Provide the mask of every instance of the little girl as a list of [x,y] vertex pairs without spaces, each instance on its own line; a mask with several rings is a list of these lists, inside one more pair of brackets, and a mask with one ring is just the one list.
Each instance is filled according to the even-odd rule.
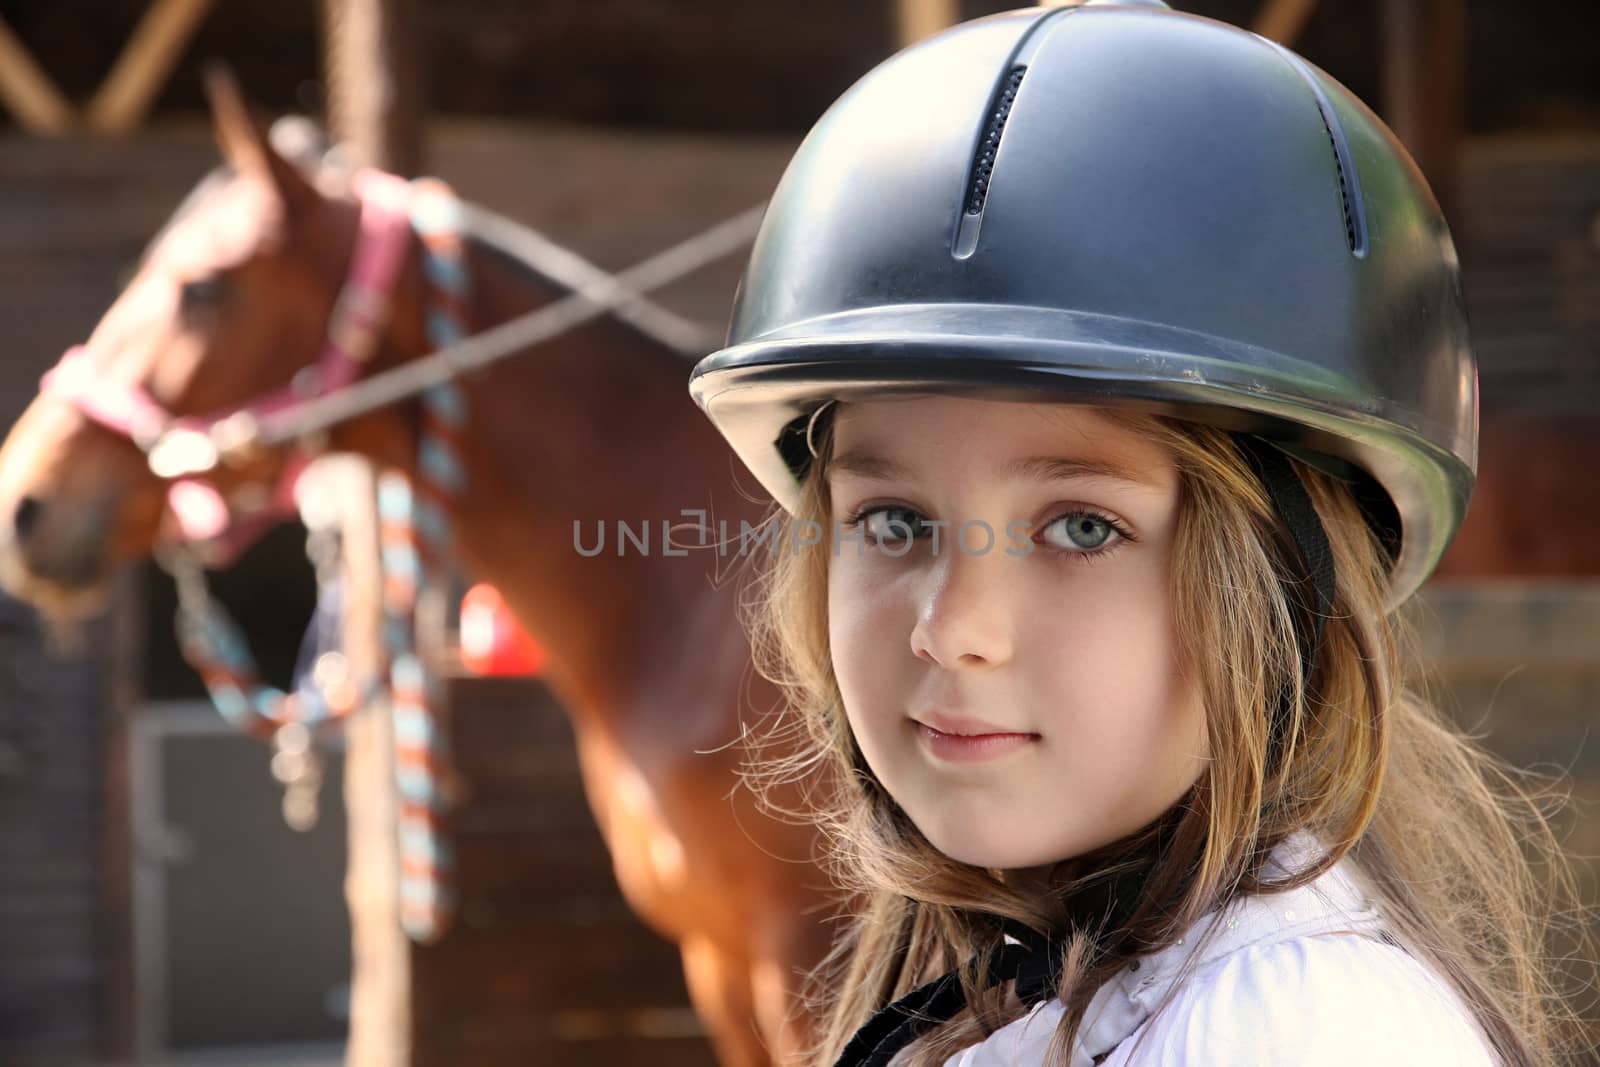
[[1418,694],[1397,609],[1434,568],[1464,516],[1476,464],[1477,388],[1453,247],[1437,206],[1404,150],[1373,114],[1329,76],[1261,37],[1150,3],[1094,3],[1012,12],[959,26],[888,60],[848,91],[811,131],[774,195],[738,296],[728,346],[695,368],[690,392],[783,509],[753,628],[760,662],[791,698],[778,727],[802,754],[763,768],[769,781],[803,781],[860,910],[817,984],[824,1023],[816,1063],[914,1065],[1548,1065],[1577,1043],[1545,947],[1553,891],[1572,887],[1546,817],[1518,777],[1455,730]]

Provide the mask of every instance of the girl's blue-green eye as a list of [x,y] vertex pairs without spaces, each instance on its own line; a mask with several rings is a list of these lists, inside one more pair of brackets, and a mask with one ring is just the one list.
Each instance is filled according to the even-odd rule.
[[[1120,542],[1135,540],[1114,518],[1079,506],[1045,523],[1038,535],[1049,549],[1060,555],[1089,559],[1113,551]],[[915,509],[894,505],[877,505],[863,508],[846,520],[844,526],[850,529],[861,528],[866,543],[885,545],[892,549],[909,547],[908,542],[927,537],[934,527]]]
[[889,506],[882,506],[860,512],[851,521],[850,525],[861,525],[869,543],[900,544],[908,538],[914,539],[924,534],[929,528],[923,522],[920,514],[909,508]]
[[[1103,547],[1120,531],[1107,519],[1091,511],[1077,510],[1061,516],[1051,522],[1044,528],[1046,539],[1056,547],[1066,550],[1094,551]],[[1060,530],[1067,543],[1062,543],[1050,537],[1048,532]]]

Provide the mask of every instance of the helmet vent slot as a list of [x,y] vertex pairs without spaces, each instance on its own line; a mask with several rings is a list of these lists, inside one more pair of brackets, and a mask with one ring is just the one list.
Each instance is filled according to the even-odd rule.
[[1317,75],[1301,58],[1277,43],[1263,38],[1298,74],[1313,94],[1325,132],[1332,148],[1339,187],[1342,213],[1348,250],[1356,257],[1365,257],[1367,249],[1367,229],[1360,187],[1352,152],[1337,110]]
[[987,118],[974,160],[965,202],[967,215],[982,214],[990,183],[1001,137],[1027,67],[1020,64],[1012,69],[1002,86]]
[[1336,168],[1340,191],[1342,213],[1344,220],[1348,248],[1353,252],[1357,250],[1357,236],[1353,217],[1349,186],[1343,162],[1339,157],[1337,138],[1328,124],[1328,116],[1323,112],[1322,117],[1324,128],[1328,135],[1330,144],[1334,151]]

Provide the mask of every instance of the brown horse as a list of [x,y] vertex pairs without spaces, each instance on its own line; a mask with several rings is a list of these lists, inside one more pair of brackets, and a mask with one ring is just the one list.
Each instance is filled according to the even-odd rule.
[[[680,946],[690,994],[724,1064],[761,1064],[793,1054],[810,1025],[795,996],[801,974],[827,951],[832,891],[815,863],[815,832],[765,815],[737,780],[743,715],[776,704],[778,694],[750,671],[749,648],[736,616],[737,582],[710,580],[733,563],[710,552],[663,553],[661,523],[684,524],[683,508],[704,508],[711,523],[757,521],[766,503],[735,484],[732,454],[687,395],[684,355],[641,328],[605,317],[463,380],[471,417],[458,444],[468,482],[449,514],[460,563],[501,590],[515,614],[548,651],[548,682],[572,717],[586,791],[628,903],[655,928]],[[357,238],[359,207],[350,196],[324,190],[279,154],[236,97],[213,91],[217,134],[232,173],[199,192],[152,246],[138,272],[87,341],[99,374],[153,397],[173,415],[224,410],[283,387],[316,358]],[[0,453],[0,575],[12,591],[59,615],[92,607],[118,564],[150,553],[160,534],[167,489],[135,446],[53,395],[40,395],[18,421]],[[472,328],[484,329],[565,295],[567,289],[476,238],[468,244]],[[370,373],[415,360],[425,351],[421,246],[412,236]],[[404,403],[341,425],[329,445],[408,471],[416,468],[417,406]],[[271,482],[283,457],[270,452],[214,477],[224,495],[247,482]],[[650,551],[617,552],[618,521],[651,530]],[[575,549],[575,522],[590,546],[599,522],[609,528],[605,553],[589,558]]]

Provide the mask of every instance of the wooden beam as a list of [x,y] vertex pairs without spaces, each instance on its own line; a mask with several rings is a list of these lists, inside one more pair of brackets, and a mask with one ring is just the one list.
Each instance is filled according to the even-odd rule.
[[[345,789],[348,841],[346,892],[352,929],[352,996],[346,1067],[407,1067],[414,1062],[412,947],[400,924],[397,827],[392,721],[386,706],[353,717],[346,733]],[[355,164],[373,166],[405,175],[416,175],[422,163],[419,0],[324,0],[324,72],[330,134]],[[346,510],[346,624],[344,651],[357,677],[365,676],[382,658],[383,632],[375,479],[370,464],[354,464],[341,494]]]
[[1410,151],[1448,216],[1456,201],[1456,159],[1464,118],[1465,19],[1462,0],[1393,0],[1383,5],[1384,107],[1386,121]]
[[139,127],[156,95],[165,84],[174,66],[210,8],[213,0],[155,0],[142,18],[111,71],[87,107],[86,116],[88,126],[98,133],[125,134]]
[[908,46],[951,26],[959,20],[959,8],[957,0],[895,0],[898,38],[901,47]]
[[[407,1067],[411,1062],[411,960],[409,944],[401,926],[397,874],[399,867],[392,720],[385,697],[379,704],[350,717],[345,728],[344,787],[348,842],[345,892],[352,932],[351,1004],[345,1067]],[[345,621],[342,649],[356,677],[367,676],[382,660],[382,580],[379,564],[379,532],[373,471],[364,461],[352,458],[336,472],[343,522]]]
[[69,131],[74,123],[74,109],[52,80],[35,61],[26,47],[4,21],[0,18],[0,101],[12,112],[20,126],[33,133],[56,137]]
[[1293,47],[1306,22],[1317,6],[1317,0],[1267,0],[1257,15],[1252,28],[1253,32],[1288,47]]
[[423,95],[418,0],[325,0],[325,77],[329,125],[334,140],[354,154],[357,162],[409,176],[417,174],[422,165],[421,103]]

